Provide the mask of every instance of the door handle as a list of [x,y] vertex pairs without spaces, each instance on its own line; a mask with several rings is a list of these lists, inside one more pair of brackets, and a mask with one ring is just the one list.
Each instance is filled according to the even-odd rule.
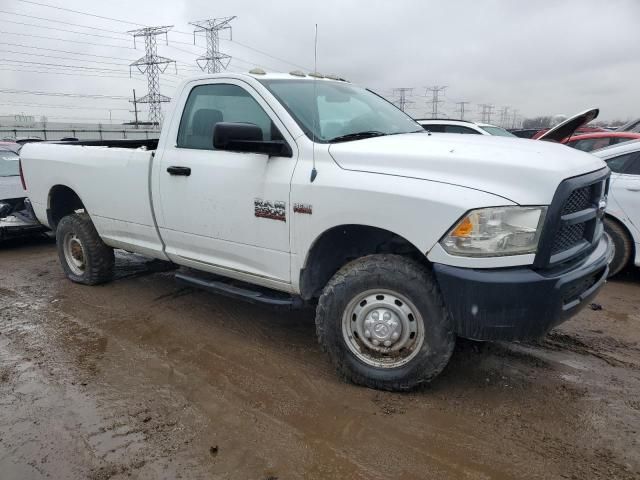
[[167,168],[167,172],[171,175],[188,176],[192,175],[191,174],[191,168],[187,167],[177,166],[171,166]]
[[625,188],[629,191],[635,192],[639,192],[640,191],[640,187],[627,187]]

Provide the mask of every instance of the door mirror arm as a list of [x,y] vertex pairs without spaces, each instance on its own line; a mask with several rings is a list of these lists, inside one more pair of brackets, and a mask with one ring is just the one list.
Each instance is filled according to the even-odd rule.
[[250,153],[256,153],[265,154],[269,156],[275,156],[292,157],[293,153],[291,148],[285,140],[263,140],[263,133],[261,128],[254,124],[248,123],[224,122],[217,122],[213,129],[213,145],[216,150],[221,150]]

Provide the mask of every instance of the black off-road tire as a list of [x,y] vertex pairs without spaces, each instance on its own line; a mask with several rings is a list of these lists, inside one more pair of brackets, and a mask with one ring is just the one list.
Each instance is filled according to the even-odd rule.
[[[360,258],[349,263],[340,269],[326,285],[319,300],[316,312],[316,326],[319,343],[328,354],[341,377],[348,381],[371,388],[392,391],[407,391],[433,379],[445,368],[455,347],[456,337],[450,317],[445,307],[435,279],[427,268],[406,257],[390,254],[377,254]],[[371,366],[357,358],[347,345],[343,335],[342,318],[345,310],[353,299],[364,292],[375,289],[392,290],[404,296],[413,303],[420,313],[424,322],[424,341],[418,353],[403,365],[391,368]]]
[[619,273],[629,264],[633,251],[633,243],[626,230],[616,221],[609,218],[604,218],[604,226],[606,233],[608,233],[613,243],[614,249],[614,255],[609,267],[609,272],[608,277],[613,277]]
[[[74,282],[89,285],[94,285],[110,281],[114,274],[114,254],[113,249],[105,244],[100,237],[87,213],[74,213],[63,218],[59,223],[56,230],[56,241],[59,260],[67,277]],[[69,264],[65,256],[63,242],[67,234],[75,234],[82,247],[85,264],[82,273],[75,272]]]

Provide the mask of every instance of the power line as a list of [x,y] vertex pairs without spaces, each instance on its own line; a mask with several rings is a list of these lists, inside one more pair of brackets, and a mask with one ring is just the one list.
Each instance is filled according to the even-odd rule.
[[21,36],[51,40],[67,42],[74,43],[79,43],[96,46],[103,47],[118,48],[120,49],[135,50],[135,48],[118,45],[105,44],[101,44],[83,41],[67,39],[46,36],[30,34],[13,32],[0,31],[0,33],[5,34]]
[[63,50],[56,49],[46,48],[40,46],[36,46],[20,44],[10,43],[4,42],[0,42],[0,45],[16,46],[18,47],[34,49],[57,52],[62,53],[67,53],[75,55],[90,56],[98,58],[103,58],[123,60],[127,62],[127,66],[131,61],[131,59],[125,59],[127,58],[109,56],[93,54]]
[[64,64],[37,62],[23,60],[1,59],[0,58],[0,62],[5,62],[26,64],[31,65],[48,66],[68,68],[75,69],[88,70],[110,72],[115,72],[122,73],[124,70],[106,68],[96,67],[79,66]]
[[80,94],[74,93],[52,92],[35,91],[29,90],[12,89],[8,89],[0,88],[0,93],[15,94],[40,95],[45,96],[54,96],[58,97],[79,98],[106,99],[128,100],[128,97],[124,96],[107,95],[99,94]]
[[313,69],[291,62],[276,56],[270,54],[235,40],[228,39],[221,39],[224,40],[229,41],[260,54],[266,56],[284,63],[298,68],[302,68],[303,70],[312,71]]
[[[16,0],[24,3],[31,4],[55,9],[106,20],[143,27],[148,25],[128,21],[116,18],[99,15],[52,5],[40,2],[36,2],[29,0]],[[230,41],[237,45],[273,59],[295,67],[310,71],[311,68],[303,66],[266,52],[241,42],[230,39],[222,39],[220,40]],[[177,30],[173,30],[170,32],[174,33],[192,36],[193,32],[185,32]],[[176,41],[173,43],[180,43],[190,45],[189,43]]]
[[[111,65],[127,66],[128,68],[129,63],[124,63],[108,62],[96,60],[77,59],[69,57],[64,57],[52,55],[34,53],[26,52],[22,52],[11,50],[0,50],[0,53],[10,53],[20,55],[35,56],[47,58],[66,60],[71,60],[76,61],[81,60],[85,62],[96,63]],[[38,46],[33,48],[39,48]]]
[[45,25],[41,25],[30,23],[14,21],[0,18],[0,22],[10,23],[25,26],[40,28],[51,30],[60,31],[68,33],[91,36],[96,37],[110,39],[114,39],[120,41],[127,41],[127,39],[104,35],[84,32],[79,32],[72,30],[54,27]]
[[93,30],[97,30],[126,36],[126,33],[118,31],[101,28],[100,27],[90,26],[58,20],[41,17],[19,13],[11,12],[3,10],[0,10],[0,13],[12,15],[22,17],[40,20],[56,23],[84,28],[89,28]]
[[[90,74],[77,72],[73,71],[69,72],[54,71],[48,70],[45,71],[41,70],[33,70],[21,68],[3,68],[3,71],[31,73],[39,74],[56,75],[91,77],[109,78],[116,79],[130,79],[129,77],[123,76],[118,76],[99,74]],[[7,67],[14,67],[12,64]],[[0,64],[4,67],[5,65],[1,63]]]
[[128,111],[128,108],[99,107],[83,106],[57,105],[51,104],[28,103],[20,102],[0,102],[0,105],[11,106],[20,106],[38,108],[68,109],[89,110],[113,110]]
[[109,20],[126,24],[137,26],[145,26],[142,24],[136,23],[124,20],[98,15],[80,11],[48,4],[39,2],[35,2],[30,0],[16,0],[20,2],[49,8],[70,12],[102,19]]

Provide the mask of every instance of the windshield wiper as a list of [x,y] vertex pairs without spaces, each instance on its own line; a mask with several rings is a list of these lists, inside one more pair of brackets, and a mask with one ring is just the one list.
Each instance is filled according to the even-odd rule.
[[339,136],[333,138],[329,140],[330,143],[348,141],[368,138],[387,135],[388,134],[380,131],[376,131],[370,130],[372,131],[365,131],[352,133]]

